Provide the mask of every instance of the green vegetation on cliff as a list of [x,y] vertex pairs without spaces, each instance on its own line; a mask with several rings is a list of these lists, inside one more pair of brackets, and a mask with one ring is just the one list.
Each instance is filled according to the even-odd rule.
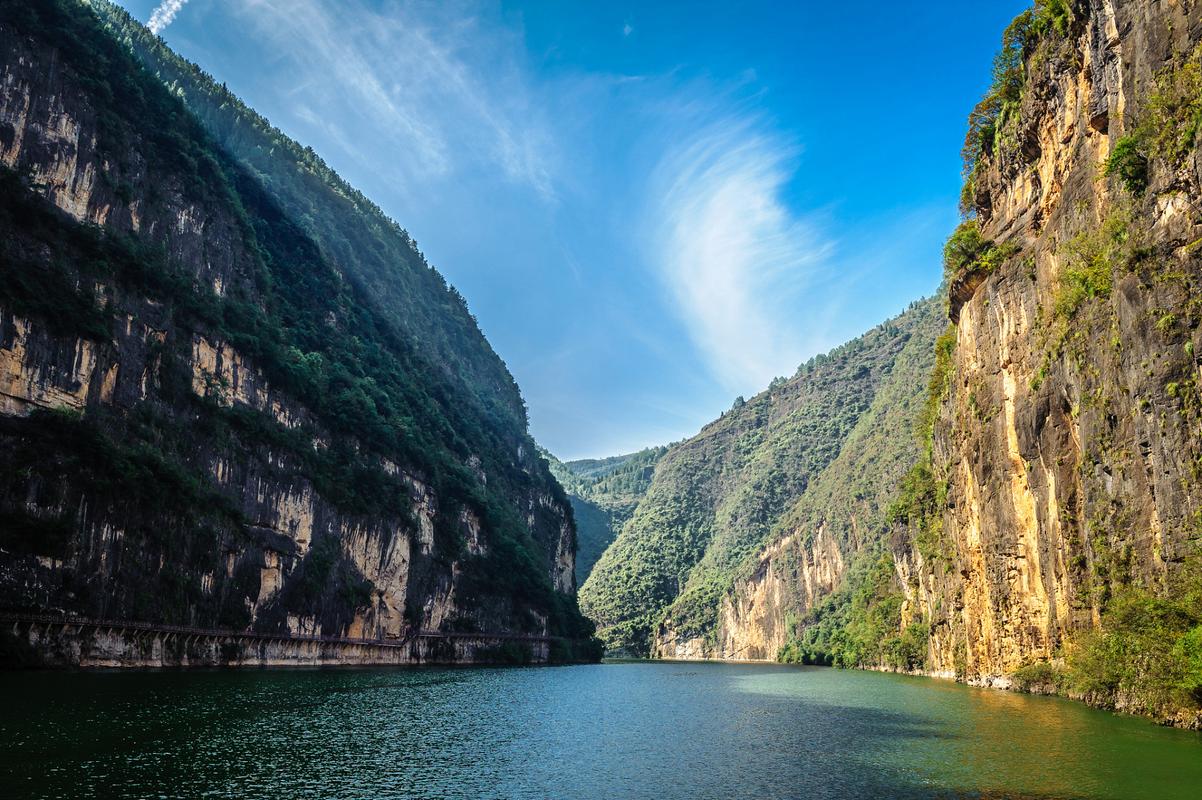
[[1088,700],[1096,705],[1138,713],[1162,720],[1186,719],[1202,710],[1202,561],[1194,557],[1174,579],[1170,591],[1163,593],[1129,585],[1114,588],[1098,629],[1084,632],[1067,645],[1065,657],[1054,662],[1036,661],[1018,669],[1010,676],[1019,691],[1068,694]]
[[1003,262],[1017,252],[1017,247],[1010,243],[1000,245],[983,237],[976,219],[971,218],[962,222],[945,244],[943,256],[945,280],[951,283],[965,278],[970,275],[988,275],[998,268]]
[[1188,53],[1160,71],[1142,111],[1129,133],[1117,141],[1105,165],[1105,174],[1117,176],[1125,188],[1136,196],[1142,195],[1148,185],[1150,164],[1156,162],[1171,170],[1177,169],[1196,148],[1199,136],[1202,132],[1202,43]]
[[928,629],[921,621],[901,629],[903,596],[898,588],[892,555],[880,552],[864,552],[856,558],[840,587],[808,612],[798,628],[799,635],[787,644],[778,655],[778,660],[787,663],[821,664],[842,667],[889,667],[909,671],[922,669],[926,663]]
[[[1,176],[0,297],[6,316],[0,338],[8,345],[14,312],[59,336],[85,336],[116,376],[149,363],[138,397],[124,391],[69,418],[51,413],[5,420],[0,476],[0,518],[23,521],[0,531],[9,560],[40,553],[72,566],[63,576],[64,592],[49,599],[83,613],[175,622],[245,626],[260,590],[258,566],[226,566],[224,553],[289,552],[296,545],[277,541],[245,511],[254,504],[204,465],[232,465],[263,485],[290,488],[305,480],[331,505],[367,528],[378,524],[392,535],[418,536],[411,488],[398,471],[418,479],[437,497],[430,575],[459,564],[458,594],[469,610],[499,601],[513,616],[497,623],[533,628],[545,614],[553,634],[587,638],[592,628],[551,582],[563,530],[558,519],[527,521],[533,497],[567,517],[567,497],[535,456],[518,391],[457,295],[421,257],[405,233],[300,146],[286,139],[118,9],[103,0],[0,5],[0,37],[12,56],[21,47],[56,63],[51,80],[61,80],[67,112],[96,131],[98,190],[111,200],[112,226],[81,225],[49,203],[32,175],[38,150]],[[294,578],[257,617],[259,627],[283,626],[287,613],[313,615],[335,634],[378,597],[344,553],[336,531],[314,531],[312,546],[294,566]],[[199,338],[228,345],[282,397],[293,424],[228,397],[230,387],[214,374],[197,394],[192,349]],[[166,225],[121,226],[121,211],[136,206],[142,219],[153,223],[185,203],[206,221],[204,259],[172,248]],[[91,571],[89,536],[102,525],[121,530],[133,552],[112,575]],[[465,547],[464,518],[478,518],[487,550],[471,555]],[[7,605],[48,602],[15,585],[4,585]],[[201,269],[211,262],[226,270],[218,290]],[[126,48],[157,57],[157,78]],[[150,338],[130,335],[140,325],[157,332]],[[28,542],[39,527],[55,535]]]
[[546,451],[542,453],[554,475],[567,492],[575,516],[577,531],[576,581],[578,586],[583,585],[601,555],[617,536],[650,485],[656,464],[668,448],[663,446],[649,448],[630,454],[597,459],[590,459],[562,462]]
[[1156,592],[1133,586],[1118,588],[1109,601],[1099,630],[1087,632],[1069,650],[1067,675],[1057,676],[1058,684],[1097,703],[1164,718],[1171,717],[1182,709],[1202,711],[1202,562],[1195,558],[1174,579],[1168,592]]
[[[660,461],[647,494],[581,590],[581,605],[596,622],[608,647],[635,653],[649,653],[654,635],[714,641],[719,603],[762,546],[798,523],[787,515],[813,486],[819,488],[828,509],[858,507],[860,496],[873,493],[872,479],[858,470],[875,460],[904,465],[909,457],[866,441],[867,430],[852,437],[883,386],[895,386],[891,378],[907,360],[902,356],[912,338],[923,338],[922,359],[929,360],[939,309],[930,299],[847,344],[802,366],[797,374],[732,409],[693,438],[670,448]],[[847,471],[836,477],[825,470],[846,451]],[[921,385],[922,366],[911,376]],[[816,504],[807,514],[827,513]],[[863,457],[862,462],[851,457],[853,450]]]
[[942,487],[930,469],[930,437],[937,406],[947,389],[951,336],[938,333],[946,323],[941,297],[920,302],[912,309],[914,334],[897,359],[889,376],[832,464],[820,475],[778,527],[783,532],[795,532],[808,544],[820,529],[832,538],[850,563],[833,592],[810,607],[803,591],[796,549],[786,550],[772,565],[797,592],[784,600],[793,621],[786,646],[777,656],[783,660],[849,666],[888,666],[906,669],[919,668],[925,656],[926,628],[920,621],[900,631],[902,592],[889,551],[901,517],[935,517],[932,508],[938,505]]
[[964,182],[961,197],[961,207],[964,214],[972,215],[978,200],[976,193],[979,169],[1004,147],[1013,146],[1023,96],[1028,87],[1033,58],[1044,43],[1066,41],[1074,18],[1072,3],[1068,0],[1036,0],[1033,7],[1018,15],[1004,31],[1001,48],[994,58],[991,87],[969,115],[967,130],[962,152]]

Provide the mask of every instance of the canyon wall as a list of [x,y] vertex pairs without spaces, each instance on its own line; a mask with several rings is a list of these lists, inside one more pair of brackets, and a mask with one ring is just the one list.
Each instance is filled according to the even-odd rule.
[[948,485],[940,544],[931,554],[904,547],[898,554],[907,589],[907,615],[926,616],[932,623],[929,670],[1002,685],[1023,664],[1060,657],[1075,632],[1097,627],[1112,593],[1127,585],[1165,593],[1199,542],[1202,451],[1198,389],[1199,306],[1202,176],[1198,145],[1198,43],[1202,38],[1202,11],[1196,3],[1095,1],[1072,3],[1061,30],[1052,27],[1022,42],[1023,91],[972,163],[966,199],[981,238],[1004,257],[985,269],[979,260],[952,277],[950,317],[957,323],[950,378],[934,432],[934,471]]
[[[0,316],[0,605],[12,609],[258,632],[396,640],[415,631],[500,632],[557,636],[568,652],[591,631],[575,604],[575,532],[570,506],[527,433],[520,395],[457,296],[417,254],[406,234],[368,205],[353,206],[345,193],[326,185],[310,202],[348,227],[326,226],[323,236],[344,235],[335,254],[205,131],[184,105],[107,32],[88,3],[49,1],[5,8],[0,17],[0,147],[3,254]],[[426,307],[425,318],[402,325],[403,309],[363,287],[409,273],[407,302]],[[380,274],[346,242],[366,237],[372,252],[406,249],[407,257]],[[280,146],[278,171],[303,171]]]

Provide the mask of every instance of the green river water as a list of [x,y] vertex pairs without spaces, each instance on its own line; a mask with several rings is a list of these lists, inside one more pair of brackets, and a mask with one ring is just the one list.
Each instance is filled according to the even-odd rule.
[[671,663],[617,663],[556,668],[362,669],[4,673],[0,730],[0,797],[443,798],[928,798],[1202,798],[1202,737],[1057,699],[974,689],[938,680],[808,667]]

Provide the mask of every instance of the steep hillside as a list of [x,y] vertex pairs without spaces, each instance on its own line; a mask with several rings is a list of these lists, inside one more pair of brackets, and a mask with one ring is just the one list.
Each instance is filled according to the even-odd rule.
[[122,8],[106,0],[78,0],[95,11],[109,34],[125,45],[192,113],[213,140],[267,191],[286,214],[308,234],[330,262],[337,265],[391,324],[403,331],[431,365],[466,389],[460,400],[476,400],[486,414],[499,416],[516,427],[526,428],[525,407],[517,387],[503,361],[495,355],[458,292],[429,266],[409,235],[372,202],[330,169],[312,149],[292,141],[198,66],[181,58]]
[[[912,335],[894,361],[890,371],[830,465],[818,475],[798,501],[775,526],[775,535],[761,551],[744,564],[732,588],[722,597],[716,646],[706,654],[719,658],[774,659],[845,660],[842,646],[834,647],[826,639],[837,629],[858,657],[887,660],[901,654],[902,641],[889,638],[899,634],[902,592],[892,579],[892,565],[885,560],[902,482],[920,452],[920,433],[929,377],[935,362],[935,340],[946,326],[943,298],[924,301],[910,311]],[[856,594],[870,588],[884,600],[871,616],[851,606]],[[802,644],[796,640],[797,629],[807,634]]]
[[719,602],[736,577],[740,565],[771,537],[782,517],[834,459],[894,368],[899,356],[931,316],[929,300],[856,340],[806,364],[790,379],[778,379],[766,392],[736,406],[694,437],[670,448],[658,463],[650,488],[612,546],[606,551],[581,590],[582,609],[599,624],[599,632],[609,648],[642,654],[653,652],[680,657],[710,654],[718,638]]
[[[104,28],[93,6],[113,20],[122,13],[103,3],[47,0],[0,6],[0,272],[0,607],[209,628],[398,639],[415,630],[514,632],[565,637],[554,657],[568,657],[571,641],[588,637],[574,599],[574,535],[568,503],[527,435],[520,396],[458,297],[422,260],[404,233],[296,145],[283,139],[256,164],[240,158],[208,133],[179,98],[182,88],[168,89]],[[124,33],[147,42],[148,34],[125,21]]]
[[544,451],[552,473],[566,490],[574,512],[577,531],[576,581],[578,586],[582,585],[605,550],[614,540],[649,487],[656,464],[668,448],[656,447],[629,454],[598,459],[578,460],[564,463]]

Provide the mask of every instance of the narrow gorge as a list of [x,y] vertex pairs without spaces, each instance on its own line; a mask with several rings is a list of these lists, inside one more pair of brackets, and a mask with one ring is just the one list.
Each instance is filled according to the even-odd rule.
[[1198,800],[1202,768],[1202,0],[1035,0],[905,3],[548,3],[535,0],[0,0],[0,743],[3,798],[355,798],[952,800]]

